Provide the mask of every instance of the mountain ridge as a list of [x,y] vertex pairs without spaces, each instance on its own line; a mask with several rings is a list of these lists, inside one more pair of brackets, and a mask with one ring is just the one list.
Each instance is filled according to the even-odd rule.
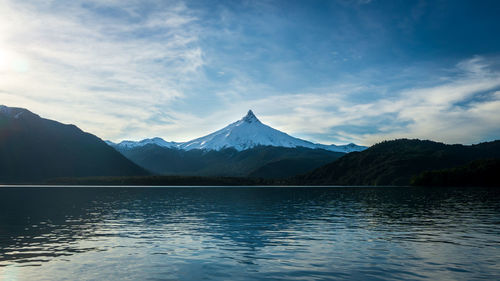
[[491,158],[500,159],[500,140],[471,145],[452,144],[452,145],[428,140],[410,139],[395,139],[397,140],[386,141],[376,144],[361,152],[349,153],[332,162],[303,175],[295,177],[292,182],[296,184],[319,185],[410,185],[412,178],[426,171],[446,169],[453,168],[475,160]]
[[[205,176],[211,177],[216,176],[274,178],[284,178],[307,172],[330,162],[345,154],[321,149],[275,147],[271,146],[258,146],[240,151],[233,148],[226,148],[219,150],[202,150],[198,149],[186,150],[164,147],[152,144],[126,149],[115,148],[131,161],[157,174],[162,175]],[[292,169],[283,164],[283,161],[293,161],[294,165]]]
[[353,143],[345,145],[328,145],[310,142],[302,139],[296,138],[262,123],[250,109],[245,116],[239,120],[230,124],[223,128],[207,135],[185,142],[170,142],[158,137],[136,141],[130,141],[126,140],[119,143],[107,142],[110,145],[121,150],[139,147],[149,144],[154,144],[159,146],[184,150],[200,149],[203,150],[219,150],[229,148],[233,148],[239,151],[250,149],[257,146],[269,146],[293,148],[300,147],[315,149],[322,149],[337,152],[344,152],[363,151],[366,147],[357,145]]
[[0,179],[1,183],[12,182],[21,182],[38,181],[51,178],[64,177],[109,176],[130,176],[135,175],[140,176],[150,174],[142,168],[127,159],[96,136],[85,132],[74,125],[61,123],[53,120],[46,119],[26,109],[0,105]]

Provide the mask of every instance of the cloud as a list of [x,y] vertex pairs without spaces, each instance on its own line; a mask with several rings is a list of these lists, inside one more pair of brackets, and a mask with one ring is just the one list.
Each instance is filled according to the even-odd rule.
[[[496,64],[495,60],[477,56],[460,62],[444,77],[428,77],[434,84],[430,85],[425,81],[415,82],[426,86],[409,88],[405,87],[388,94],[389,85],[375,86],[360,78],[344,84],[339,84],[305,93],[289,94],[281,94],[274,92],[266,96],[247,97],[237,94],[243,92],[272,92],[266,85],[257,85],[245,80],[234,80],[226,93],[221,93],[224,111],[208,116],[183,115],[178,118],[193,128],[200,128],[193,131],[178,125],[175,129],[189,136],[196,137],[220,128],[228,123],[241,117],[248,109],[252,109],[263,122],[295,136],[323,143],[343,143],[356,142],[367,146],[386,139],[403,138],[415,138],[428,139],[450,143],[473,143],[496,139],[500,136],[500,109],[500,72],[491,69],[491,65]],[[358,96],[371,96],[360,101]],[[402,78],[407,79],[406,72]]]
[[151,8],[155,4],[136,1],[74,1],[68,2],[2,1],[0,11],[0,52],[4,63],[0,63],[1,78],[0,85],[0,99],[3,104],[26,107],[46,117],[76,124],[96,134],[112,138],[122,135],[129,122],[139,122],[151,116],[153,108],[162,107],[168,112],[168,105],[186,95],[178,89],[195,79],[204,63],[202,50],[198,43],[199,29],[196,16],[181,2],[166,3],[148,12],[140,12],[146,7]]
[[[360,22],[342,13],[341,4],[328,24],[320,25],[316,14],[303,20],[288,15],[276,2],[261,2],[233,9],[231,5],[194,9],[182,1],[24,1],[0,0],[0,104],[25,107],[45,117],[76,125],[103,138],[115,141],[160,136],[168,140],[185,141],[216,130],[241,117],[251,108],[263,122],[298,137],[326,143],[342,143],[355,142],[369,145],[382,139],[406,137],[427,138],[441,141],[469,143],[499,138],[499,58],[474,56],[442,71],[434,71],[436,67],[442,68],[442,60],[434,64],[425,61],[414,63],[374,64],[373,55],[380,61],[392,56],[397,47],[383,56],[371,49],[373,44],[388,50],[381,42],[393,43],[383,22],[369,17]],[[345,1],[347,7],[371,1]]]
[[[386,97],[384,87],[371,87],[361,84],[355,84],[332,87],[328,92],[316,93],[280,95],[244,102],[245,105],[254,107],[263,120],[282,130],[301,137],[313,136],[314,141],[327,142],[348,142],[353,141],[368,145],[386,139],[407,137],[429,139],[452,143],[472,143],[496,139],[500,136],[500,115],[494,112],[500,112],[500,72],[489,70],[489,61],[479,56],[456,64],[453,77],[447,77],[439,84],[419,88],[405,89]],[[368,90],[378,92],[372,100],[360,102],[351,98]],[[232,105],[238,109],[244,106]]]

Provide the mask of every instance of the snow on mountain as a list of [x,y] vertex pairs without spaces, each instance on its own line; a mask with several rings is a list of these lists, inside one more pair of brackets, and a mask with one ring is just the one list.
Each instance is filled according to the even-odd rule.
[[190,141],[181,143],[173,142],[168,142],[160,138],[146,139],[138,142],[132,141],[123,141],[117,144],[109,142],[110,145],[125,149],[143,146],[149,144],[155,144],[164,147],[175,148],[183,150],[201,149],[204,150],[220,150],[226,148],[233,148],[240,151],[252,148],[256,146],[267,146],[286,147],[290,148],[297,147],[303,147],[315,149],[322,149],[339,152],[346,152],[361,151],[367,148],[353,144],[343,145],[328,145],[313,143],[308,141],[293,137],[285,133],[270,127],[262,123],[254,114],[250,109],[245,117],[213,133]]
[[121,142],[117,144],[110,141],[106,141],[109,145],[114,146],[118,146],[122,148],[129,148],[127,149],[144,146],[150,144],[158,145],[158,146],[170,148],[177,148],[180,143],[174,142],[168,142],[159,137],[155,137],[155,138],[146,139],[139,141],[130,141],[126,140]]
[[0,114],[1,114],[7,117],[17,119],[25,112],[29,112],[25,109],[12,107],[8,107],[4,105],[0,105]]
[[362,146],[360,146],[353,143],[350,143],[346,145],[336,145],[332,144],[330,145],[318,144],[314,144],[318,147],[315,148],[319,148],[332,151],[349,153],[350,152],[358,151],[362,151],[366,149],[368,147]]
[[286,147],[294,147],[301,146],[310,147],[309,143],[300,139],[296,139],[280,131],[274,129],[260,122],[250,109],[247,115],[240,120],[229,125],[224,128],[206,136],[192,140],[182,144],[179,148],[186,150],[196,149],[217,150],[232,147],[239,151],[251,148],[260,145],[264,145]]

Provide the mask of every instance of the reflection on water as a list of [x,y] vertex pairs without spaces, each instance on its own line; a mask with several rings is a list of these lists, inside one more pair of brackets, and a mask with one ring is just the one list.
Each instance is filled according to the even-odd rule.
[[118,188],[74,187],[60,188],[22,187],[10,188],[0,188],[0,280],[197,280],[354,280],[439,279],[443,280],[500,279],[500,193],[494,189],[362,188],[299,188],[295,187],[235,188],[166,188],[152,187]]

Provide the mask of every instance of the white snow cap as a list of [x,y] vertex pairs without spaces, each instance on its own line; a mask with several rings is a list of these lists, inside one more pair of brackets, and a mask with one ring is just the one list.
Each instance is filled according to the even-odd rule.
[[250,110],[246,113],[248,114],[241,119],[241,120],[245,122],[251,123],[254,122],[259,122],[260,124],[260,121],[254,114],[252,110]]
[[117,145],[123,148],[131,148],[148,144],[155,144],[161,146],[175,148],[185,150],[199,149],[208,150],[220,150],[226,148],[233,148],[240,151],[252,148],[258,146],[270,146],[294,148],[295,147],[303,147],[315,149],[322,149],[341,152],[361,151],[366,148],[364,147],[351,144],[338,146],[334,145],[326,145],[314,143],[291,136],[262,123],[255,115],[251,109],[243,118],[211,134],[183,143],[167,142],[160,138],[149,139],[137,142],[124,141]]
[[1,114],[5,116],[10,117],[15,119],[19,119],[20,116],[25,112],[29,112],[28,110],[21,108],[13,107],[9,107],[4,105],[0,105],[0,114]]

